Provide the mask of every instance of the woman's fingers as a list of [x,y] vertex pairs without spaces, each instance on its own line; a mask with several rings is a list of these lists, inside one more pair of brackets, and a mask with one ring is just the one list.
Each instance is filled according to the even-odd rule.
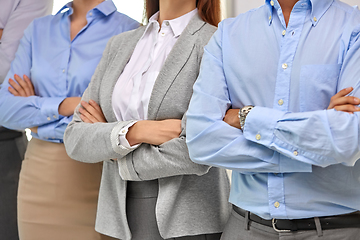
[[80,113],[80,117],[83,122],[88,123],[94,123],[88,119],[85,115],[81,114]]
[[[20,96],[18,92],[12,87],[8,87],[8,91],[15,96]],[[10,84],[10,81],[9,82]]]
[[96,110],[95,117],[101,122],[107,122],[100,106],[94,101],[90,99],[89,102],[90,105]]
[[26,94],[24,90],[17,82],[17,81],[12,80],[14,79],[9,79],[9,83],[11,87],[17,91],[18,95],[19,96],[26,97]]
[[[92,103],[90,104],[84,101],[81,101],[81,104],[86,111],[94,118],[96,119],[96,122],[106,122],[106,120],[104,116],[100,107],[97,103],[91,100],[88,102]],[[91,118],[90,120],[92,120]]]
[[24,98],[25,97],[31,96],[31,92],[29,87],[27,83],[19,76],[16,74],[15,73],[14,78],[19,85],[23,90],[25,94]]
[[81,114],[82,115],[88,119],[91,123],[94,123],[99,122],[96,118],[85,109],[81,108],[79,108],[79,111]]
[[29,88],[30,94],[30,96],[34,96],[35,94],[34,87],[29,77],[25,75],[23,77]]

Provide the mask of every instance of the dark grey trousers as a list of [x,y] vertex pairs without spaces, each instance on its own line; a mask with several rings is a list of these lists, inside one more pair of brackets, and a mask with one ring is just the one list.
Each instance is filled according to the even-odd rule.
[[[152,181],[136,182],[128,182],[127,195],[126,207],[129,226],[132,234],[132,240],[164,240],[160,235],[156,220],[155,210],[158,193],[158,183],[157,179]],[[216,234],[208,234],[193,236],[186,236],[177,238],[167,239],[165,240],[219,240],[221,236],[221,232]]]
[[17,194],[19,177],[19,173],[21,168],[21,164],[23,159],[27,144],[25,134],[22,136],[14,139],[0,140],[0,239],[9,240],[18,240],[17,217]]
[[222,235],[221,240],[360,240],[360,228],[345,228],[341,229],[321,230],[322,229],[303,231],[298,231],[286,233],[277,233],[273,228],[269,227],[253,222],[249,221],[249,230],[246,229],[246,225],[245,218],[240,215],[233,210],[227,224]]

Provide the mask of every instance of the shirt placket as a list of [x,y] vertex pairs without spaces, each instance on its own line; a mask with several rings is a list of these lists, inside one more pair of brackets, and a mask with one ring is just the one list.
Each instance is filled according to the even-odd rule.
[[[273,108],[285,112],[289,110],[289,106],[291,74],[294,59],[307,13],[307,7],[302,4],[296,4],[292,11],[290,20],[287,27],[284,22],[281,8],[278,8],[277,15],[281,20],[281,25],[275,26],[274,21],[272,27],[276,28],[276,32],[283,37],[280,42],[280,51],[274,97]],[[280,173],[274,174],[269,172],[268,177],[268,194],[270,214],[272,218],[287,218],[284,182],[284,174]]]

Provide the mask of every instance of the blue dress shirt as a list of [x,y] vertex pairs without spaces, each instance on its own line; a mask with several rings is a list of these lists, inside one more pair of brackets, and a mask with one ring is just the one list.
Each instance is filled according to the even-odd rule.
[[[333,94],[346,87],[354,87],[352,95],[360,97],[360,11],[336,0],[299,0],[293,8],[287,27],[278,0],[267,0],[265,5],[234,18],[224,20],[205,49],[199,77],[194,86],[194,92],[187,115],[187,142],[191,158],[197,163],[233,169],[230,202],[264,218],[293,219],[343,214],[360,210],[360,160],[360,113],[350,114],[333,110],[326,110]],[[228,108],[238,109],[246,105],[254,105],[245,122],[244,132],[227,124],[223,119]]]
[[[109,0],[101,3],[87,13],[87,24],[71,42],[70,37],[70,17],[73,12],[72,3],[67,4],[54,16],[48,16],[34,20],[25,31],[15,58],[0,90],[0,124],[11,129],[23,129],[38,126],[38,134],[32,133],[33,137],[54,142],[62,142],[65,129],[72,118],[59,115],[58,110],[59,105],[66,97],[80,97],[87,87],[109,39],[115,35],[138,27],[139,23],[127,16],[116,11],[113,1]],[[30,77],[35,89],[36,96],[26,97],[15,97],[8,90],[9,85],[8,79],[13,77],[15,73],[21,76],[26,75]]]

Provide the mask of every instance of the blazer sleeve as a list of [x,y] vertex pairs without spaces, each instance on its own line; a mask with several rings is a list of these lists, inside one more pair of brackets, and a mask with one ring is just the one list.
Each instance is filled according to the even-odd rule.
[[182,121],[182,131],[179,137],[173,139],[158,146],[147,144],[142,144],[126,156],[126,158],[120,159],[118,163],[120,167],[120,175],[123,180],[135,181],[152,180],[160,178],[182,175],[187,175],[194,174],[199,176],[205,174],[209,171],[210,166],[203,165],[192,162],[189,155],[186,143],[186,115],[184,114]]
[[[64,138],[64,142],[67,153],[72,158],[78,161],[92,163],[100,162],[106,160],[123,158],[130,150],[121,147],[118,137],[118,134],[122,128],[132,121],[104,123],[86,123],[81,120],[79,111],[80,105],[75,110],[72,121],[69,124],[65,131]],[[114,39],[114,37],[109,40],[109,41],[106,47],[101,60],[97,67],[89,85],[81,99],[88,102],[91,99],[99,104],[99,90],[105,73],[108,66],[113,58],[113,54],[117,52],[110,47]]]

